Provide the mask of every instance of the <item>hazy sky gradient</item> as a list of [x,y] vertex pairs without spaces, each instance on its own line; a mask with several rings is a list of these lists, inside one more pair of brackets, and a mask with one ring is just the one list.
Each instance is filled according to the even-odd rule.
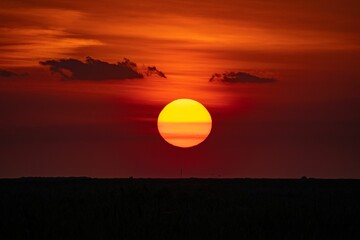
[[[228,0],[192,1],[188,0],[80,1],[21,1],[1,0],[0,5],[0,68],[18,73],[28,72],[29,76],[0,77],[0,177],[39,176],[144,177],[179,177],[181,167],[185,177],[298,177],[303,176],[360,178],[360,126],[360,32],[359,1],[242,1]],[[178,98],[192,98],[204,104],[210,111],[214,125],[209,138],[197,147],[185,150],[168,145],[158,133],[156,122],[158,114],[167,103]],[[142,66],[155,66],[166,74],[168,79],[153,78],[104,81],[65,81],[38,63],[49,59],[74,58],[84,61],[87,55],[113,64],[126,57]],[[221,73],[227,71],[242,71],[268,78],[275,78],[277,82],[264,84],[236,84],[208,83],[209,78],[216,72]]]

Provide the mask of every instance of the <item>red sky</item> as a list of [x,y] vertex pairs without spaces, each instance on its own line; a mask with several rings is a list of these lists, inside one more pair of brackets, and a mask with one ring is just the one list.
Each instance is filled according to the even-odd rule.
[[[29,76],[0,77],[0,177],[41,176],[140,177],[179,177],[181,167],[185,177],[301,177],[360,178],[360,110],[360,22],[358,1],[240,1],[228,0],[192,1],[188,0],[80,1],[21,1],[1,0],[0,5],[0,68],[20,74],[28,71]],[[158,114],[165,105],[176,98],[192,98],[204,104],[211,113],[214,125],[209,138],[199,146],[188,149],[180,149],[167,144],[158,133],[156,122]],[[128,58],[140,65],[155,66],[167,75],[168,79],[154,78],[100,81],[73,80],[63,81],[58,74],[51,74],[48,67],[40,66],[39,61],[64,58],[84,60],[86,55],[112,63]],[[221,73],[227,71],[243,71],[262,77],[276,78],[276,82],[267,84],[251,83],[209,83],[208,79],[216,72]]]

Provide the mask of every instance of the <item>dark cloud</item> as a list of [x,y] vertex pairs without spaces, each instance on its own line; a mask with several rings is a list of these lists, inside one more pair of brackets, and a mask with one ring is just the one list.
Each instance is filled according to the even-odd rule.
[[17,74],[13,72],[1,69],[0,70],[0,77],[10,77],[17,76]]
[[[58,73],[66,79],[89,80],[102,80],[129,79],[144,78],[144,74],[138,69],[137,64],[133,62],[126,58],[121,62],[114,64],[91,58],[92,57],[87,57],[85,62],[75,59],[67,59],[53,60],[41,61],[40,64],[45,66],[49,66],[52,72]],[[166,78],[164,74],[156,69],[156,67],[147,67],[146,75],[156,74],[162,77]]]
[[249,74],[250,73],[242,72],[226,72],[222,74],[217,73],[213,74],[211,78],[209,80],[210,82],[217,81],[227,83],[271,83],[275,82],[275,80],[270,78],[264,78]]
[[17,73],[10,71],[2,69],[0,69],[0,77],[15,77],[28,76],[28,73],[17,74]]
[[167,78],[165,74],[157,69],[155,66],[148,66],[147,69],[146,74],[147,76],[151,76],[156,75],[163,78]]
[[87,57],[85,62],[75,59],[67,59],[53,60],[41,61],[40,64],[45,66],[49,66],[51,71],[57,73],[61,74],[64,78],[68,79],[89,80],[97,80],[120,79],[126,79],[143,78],[143,75],[135,70],[137,65],[128,59],[124,59],[124,61],[113,64],[99,60]]

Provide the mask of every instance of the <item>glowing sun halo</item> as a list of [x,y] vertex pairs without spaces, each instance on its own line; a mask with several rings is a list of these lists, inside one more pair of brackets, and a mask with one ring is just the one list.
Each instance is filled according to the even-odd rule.
[[185,148],[197,145],[204,141],[210,133],[212,126],[212,119],[207,109],[200,103],[191,99],[177,99],[166,105],[160,113],[158,119],[158,129],[162,137],[169,143],[175,146]]

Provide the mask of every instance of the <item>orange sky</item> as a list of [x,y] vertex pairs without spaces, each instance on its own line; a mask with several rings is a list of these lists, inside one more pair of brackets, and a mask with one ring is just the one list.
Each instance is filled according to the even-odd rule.
[[[106,177],[149,176],[154,177],[177,177],[180,164],[184,164],[185,176],[266,177],[297,177],[304,175],[323,177],[360,177],[359,147],[360,119],[360,28],[359,1],[293,1],[277,0],[273,1],[215,0],[202,1],[184,0],[81,1],[59,0],[36,1],[32,0],[0,0],[0,68],[18,73],[28,72],[29,76],[0,79],[0,177],[39,175],[82,175]],[[208,139],[196,148],[185,152],[165,145],[156,128],[156,119],[164,105],[177,98],[192,98],[204,104],[210,111],[214,125]],[[120,81],[89,82],[85,81],[61,81],[60,76],[50,73],[48,68],[39,65],[39,61],[72,57],[83,61],[87,55],[113,64],[126,57],[140,65],[155,66],[167,75],[167,79],[150,78]],[[224,84],[207,82],[214,72],[243,71],[263,77],[275,78],[277,82],[268,84]],[[184,163],[184,159],[194,159],[191,163]]]
[[119,61],[125,56],[139,63],[155,65],[174,76],[199,76],[220,70],[235,69],[262,69],[303,68],[309,66],[308,61],[315,63],[317,68],[326,67],[334,63],[328,56],[335,56],[346,61],[340,65],[352,64],[349,59],[359,55],[360,45],[360,22],[357,10],[358,1],[331,1],[290,1],[238,1],[230,0],[220,1],[216,0],[206,1],[163,0],[147,1],[142,0],[128,1],[55,1],[19,1],[3,0],[0,4],[1,27],[0,36],[0,66],[8,67],[17,66],[38,66],[38,61],[51,58],[74,57],[82,59],[88,55],[109,61]]

